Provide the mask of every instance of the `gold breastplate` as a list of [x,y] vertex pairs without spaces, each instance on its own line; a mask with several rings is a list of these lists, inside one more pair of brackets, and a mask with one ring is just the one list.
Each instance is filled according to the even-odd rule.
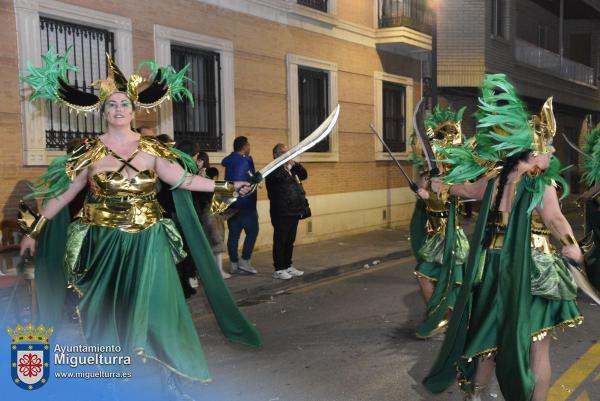
[[115,228],[128,232],[137,232],[150,227],[162,218],[162,210],[156,199],[157,187],[157,176],[154,170],[145,170],[128,179],[118,172],[101,172],[90,178],[90,195],[84,205],[81,215],[81,222],[107,227]]
[[107,171],[99,172],[90,179],[90,191],[97,197],[103,197],[107,198],[122,197],[139,196],[156,195],[157,191],[157,176],[154,170],[144,170],[130,178],[125,177],[120,173],[116,171]]
[[427,216],[427,221],[426,230],[429,235],[437,234],[444,235],[446,229],[448,217],[449,203],[446,199],[439,197],[435,192],[430,192],[430,197],[425,200]]

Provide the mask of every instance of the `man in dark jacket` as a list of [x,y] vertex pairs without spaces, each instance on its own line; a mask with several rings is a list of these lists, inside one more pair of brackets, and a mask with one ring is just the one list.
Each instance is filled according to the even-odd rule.
[[[228,221],[229,234],[227,244],[228,252],[230,260],[230,269],[231,273],[235,273],[239,270],[253,274],[257,273],[256,269],[251,265],[251,258],[254,246],[258,235],[259,229],[257,209],[257,194],[255,192],[248,196],[238,198],[230,208],[237,212]],[[250,145],[247,138],[243,136],[235,137],[234,144],[234,151],[222,160],[222,164],[225,168],[225,180],[230,181],[248,181],[251,174],[255,174],[255,169],[253,161],[250,156]],[[244,231],[246,235],[243,246],[242,254],[240,259],[238,259],[238,245],[242,230]]]
[[[299,163],[291,161],[272,172],[266,179],[266,185],[270,202],[270,209],[271,221],[274,229],[273,238],[273,258],[275,271],[273,277],[277,279],[288,280],[296,276],[300,276],[305,273],[292,266],[293,248],[296,236],[299,219],[303,217],[307,210],[307,204],[304,191],[301,182],[307,178],[307,170]],[[277,144],[273,149],[273,157],[276,158],[288,150],[284,144]]]

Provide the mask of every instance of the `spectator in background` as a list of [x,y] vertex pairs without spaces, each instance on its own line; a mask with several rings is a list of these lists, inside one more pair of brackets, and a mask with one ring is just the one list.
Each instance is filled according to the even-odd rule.
[[156,132],[155,129],[148,126],[140,126],[142,127],[135,128],[134,131],[138,132],[140,135],[145,136],[156,136]]
[[[270,203],[270,215],[273,228],[273,260],[275,271],[272,276],[277,279],[288,280],[294,277],[301,276],[305,273],[295,268],[292,262],[294,244],[299,220],[306,216],[308,203],[301,182],[307,178],[307,172],[301,164],[291,160],[266,177],[266,186]],[[286,145],[279,143],[273,149],[273,158],[277,158],[288,150]]]
[[[229,234],[227,244],[230,261],[230,272],[235,273],[240,270],[248,273],[255,274],[257,273],[256,269],[251,265],[251,258],[253,250],[259,231],[257,208],[257,198],[256,191],[250,195],[238,198],[230,208],[236,212],[228,221]],[[238,181],[247,181],[255,171],[254,163],[250,155],[250,145],[246,136],[240,136],[234,139],[234,150],[230,155],[223,159],[222,164],[225,168],[225,180]],[[246,236],[244,242],[241,258],[238,258],[238,245],[242,230],[245,231]]]

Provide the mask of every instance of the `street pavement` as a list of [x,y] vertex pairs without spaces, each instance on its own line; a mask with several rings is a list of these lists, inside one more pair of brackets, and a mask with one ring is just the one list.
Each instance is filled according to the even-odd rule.
[[[458,386],[453,386],[438,397],[428,393],[420,384],[434,360],[443,339],[417,340],[413,333],[423,316],[424,308],[412,274],[413,262],[409,257],[313,283],[302,285],[270,300],[243,308],[244,313],[259,328],[265,339],[264,347],[256,351],[227,343],[211,319],[201,319],[197,324],[213,378],[211,384],[187,388],[187,392],[197,400],[250,401],[405,401],[430,400],[449,401],[462,399]],[[553,383],[557,380],[587,352],[592,352],[582,367],[576,367],[569,382],[555,385],[553,401],[600,400],[600,376],[600,321],[594,318],[600,312],[600,308],[582,299],[578,304],[587,318],[583,325],[555,333],[559,340],[552,343]],[[503,400],[495,383],[486,392],[486,400]]]
[[[259,269],[268,271],[261,277],[235,277],[230,284],[246,315],[259,329],[265,339],[264,348],[255,350],[228,343],[220,333],[210,313],[197,310],[194,316],[214,381],[208,385],[186,386],[185,391],[196,400],[229,401],[374,401],[462,400],[462,394],[456,385],[439,395],[429,394],[420,384],[433,362],[442,341],[441,337],[428,340],[417,340],[413,332],[423,317],[424,307],[413,276],[414,259],[405,252],[408,245],[406,231],[385,230],[339,240],[336,244],[350,244],[341,252],[339,263],[331,251],[336,249],[335,241],[300,247],[296,259],[300,268],[308,255],[322,264],[303,279],[282,283],[269,279],[270,268],[258,265]],[[594,306],[586,299],[580,298],[579,306],[586,318],[583,325],[557,332],[552,346],[553,384],[549,401],[600,401],[600,306]],[[484,400],[503,400],[497,385],[493,383],[486,391]],[[579,231],[580,219],[578,212],[572,210],[567,216]],[[377,252],[370,236],[376,238],[383,247]],[[394,247],[397,240],[404,247]],[[255,280],[255,286],[250,285],[249,280]]]

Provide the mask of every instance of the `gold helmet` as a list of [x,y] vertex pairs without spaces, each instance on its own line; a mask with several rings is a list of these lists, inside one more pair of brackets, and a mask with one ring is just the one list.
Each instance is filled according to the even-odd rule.
[[549,97],[543,105],[540,114],[532,115],[529,122],[532,129],[532,135],[533,137],[532,142],[533,152],[537,154],[542,153],[547,153],[551,152],[553,140],[557,130],[556,121],[553,111],[553,106],[552,104],[553,98]]

